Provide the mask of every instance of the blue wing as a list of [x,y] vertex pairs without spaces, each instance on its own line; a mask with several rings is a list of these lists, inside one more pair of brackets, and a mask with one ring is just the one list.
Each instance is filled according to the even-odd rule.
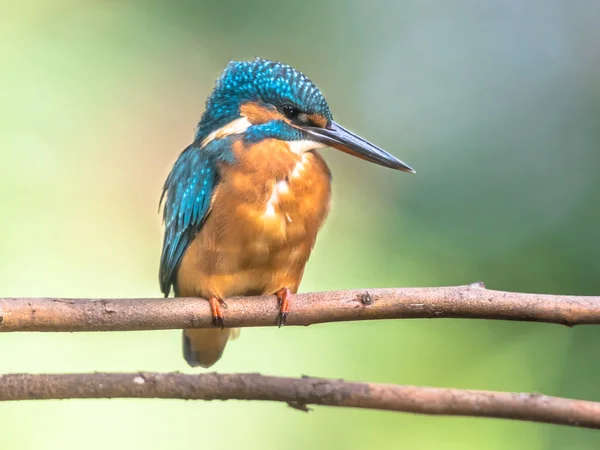
[[201,228],[209,209],[213,189],[217,181],[217,170],[214,158],[210,153],[200,150],[197,146],[191,145],[182,152],[175,164],[164,185],[160,203],[164,201],[163,218],[165,225],[165,231],[159,273],[161,291],[167,297],[175,281],[176,271],[183,257],[185,251]]

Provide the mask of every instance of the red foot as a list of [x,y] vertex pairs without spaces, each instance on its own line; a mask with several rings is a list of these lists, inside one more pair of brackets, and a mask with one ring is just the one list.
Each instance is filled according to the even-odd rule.
[[223,299],[216,297],[210,297],[209,302],[211,310],[212,318],[212,327],[220,327],[222,330],[224,327],[224,314],[223,310],[228,308]]
[[278,304],[280,308],[280,312],[278,317],[278,321],[279,327],[285,325],[290,309],[290,299],[292,294],[288,288],[283,288],[277,291],[276,295],[278,299]]

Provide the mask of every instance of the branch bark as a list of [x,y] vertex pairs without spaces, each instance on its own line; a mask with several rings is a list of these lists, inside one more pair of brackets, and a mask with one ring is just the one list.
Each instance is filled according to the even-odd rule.
[[0,401],[21,400],[103,398],[147,398],[209,400],[256,400],[285,402],[296,409],[307,410],[308,404],[395,411],[433,415],[488,417],[595,428],[600,428],[600,403],[532,394],[436,388],[370,383],[360,383],[308,377],[294,378],[264,376],[259,374],[219,374],[213,373],[194,375],[175,373],[162,374],[156,373],[94,373],[90,374],[13,374],[0,376]]
[[[572,326],[582,324],[600,324],[600,297],[531,294],[486,290],[481,282],[469,285],[453,287],[353,290],[298,294],[293,297],[287,325],[307,325],[326,322],[383,319],[436,318],[461,318],[545,322]],[[77,299],[47,298],[1,298],[0,303],[0,332],[33,331],[49,332],[150,330],[194,328],[207,328],[211,326],[211,317],[208,302],[199,298]],[[227,327],[248,327],[276,325],[278,308],[275,296],[237,297],[228,299],[225,320]]]

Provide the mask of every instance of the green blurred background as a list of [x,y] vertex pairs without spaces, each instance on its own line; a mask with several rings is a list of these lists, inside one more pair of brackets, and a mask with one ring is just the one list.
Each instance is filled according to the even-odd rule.
[[[262,57],[284,61],[303,71],[325,92],[337,120],[416,167],[417,176],[402,175],[328,150],[323,151],[334,173],[334,207],[307,268],[301,291],[378,287],[456,285],[483,279],[489,288],[543,293],[600,294],[599,192],[600,158],[600,3],[552,0],[359,1],[254,2],[138,0],[4,2],[0,22],[0,262],[0,296],[159,297],[157,273],[162,234],[157,205],[162,183],[180,151],[188,145],[215,78],[229,60]],[[434,417],[318,407],[310,415],[271,403],[116,400],[0,403],[1,449],[162,449],[166,448],[329,449],[591,449],[600,446],[600,434],[591,431],[497,420]],[[600,401],[600,328],[456,320],[411,320],[243,330],[241,339],[229,345],[216,370],[298,376],[302,374],[369,381],[497,390],[530,391]],[[67,334],[11,334],[0,336],[0,372],[193,371],[181,359],[179,330],[154,332]]]

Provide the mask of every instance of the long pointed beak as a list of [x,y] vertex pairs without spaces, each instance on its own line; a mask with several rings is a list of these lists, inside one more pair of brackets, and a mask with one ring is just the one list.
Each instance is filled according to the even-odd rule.
[[411,167],[387,152],[344,128],[332,120],[325,128],[315,127],[302,127],[302,130],[306,132],[310,137],[316,141],[365,160],[382,166],[410,173],[417,173]]

